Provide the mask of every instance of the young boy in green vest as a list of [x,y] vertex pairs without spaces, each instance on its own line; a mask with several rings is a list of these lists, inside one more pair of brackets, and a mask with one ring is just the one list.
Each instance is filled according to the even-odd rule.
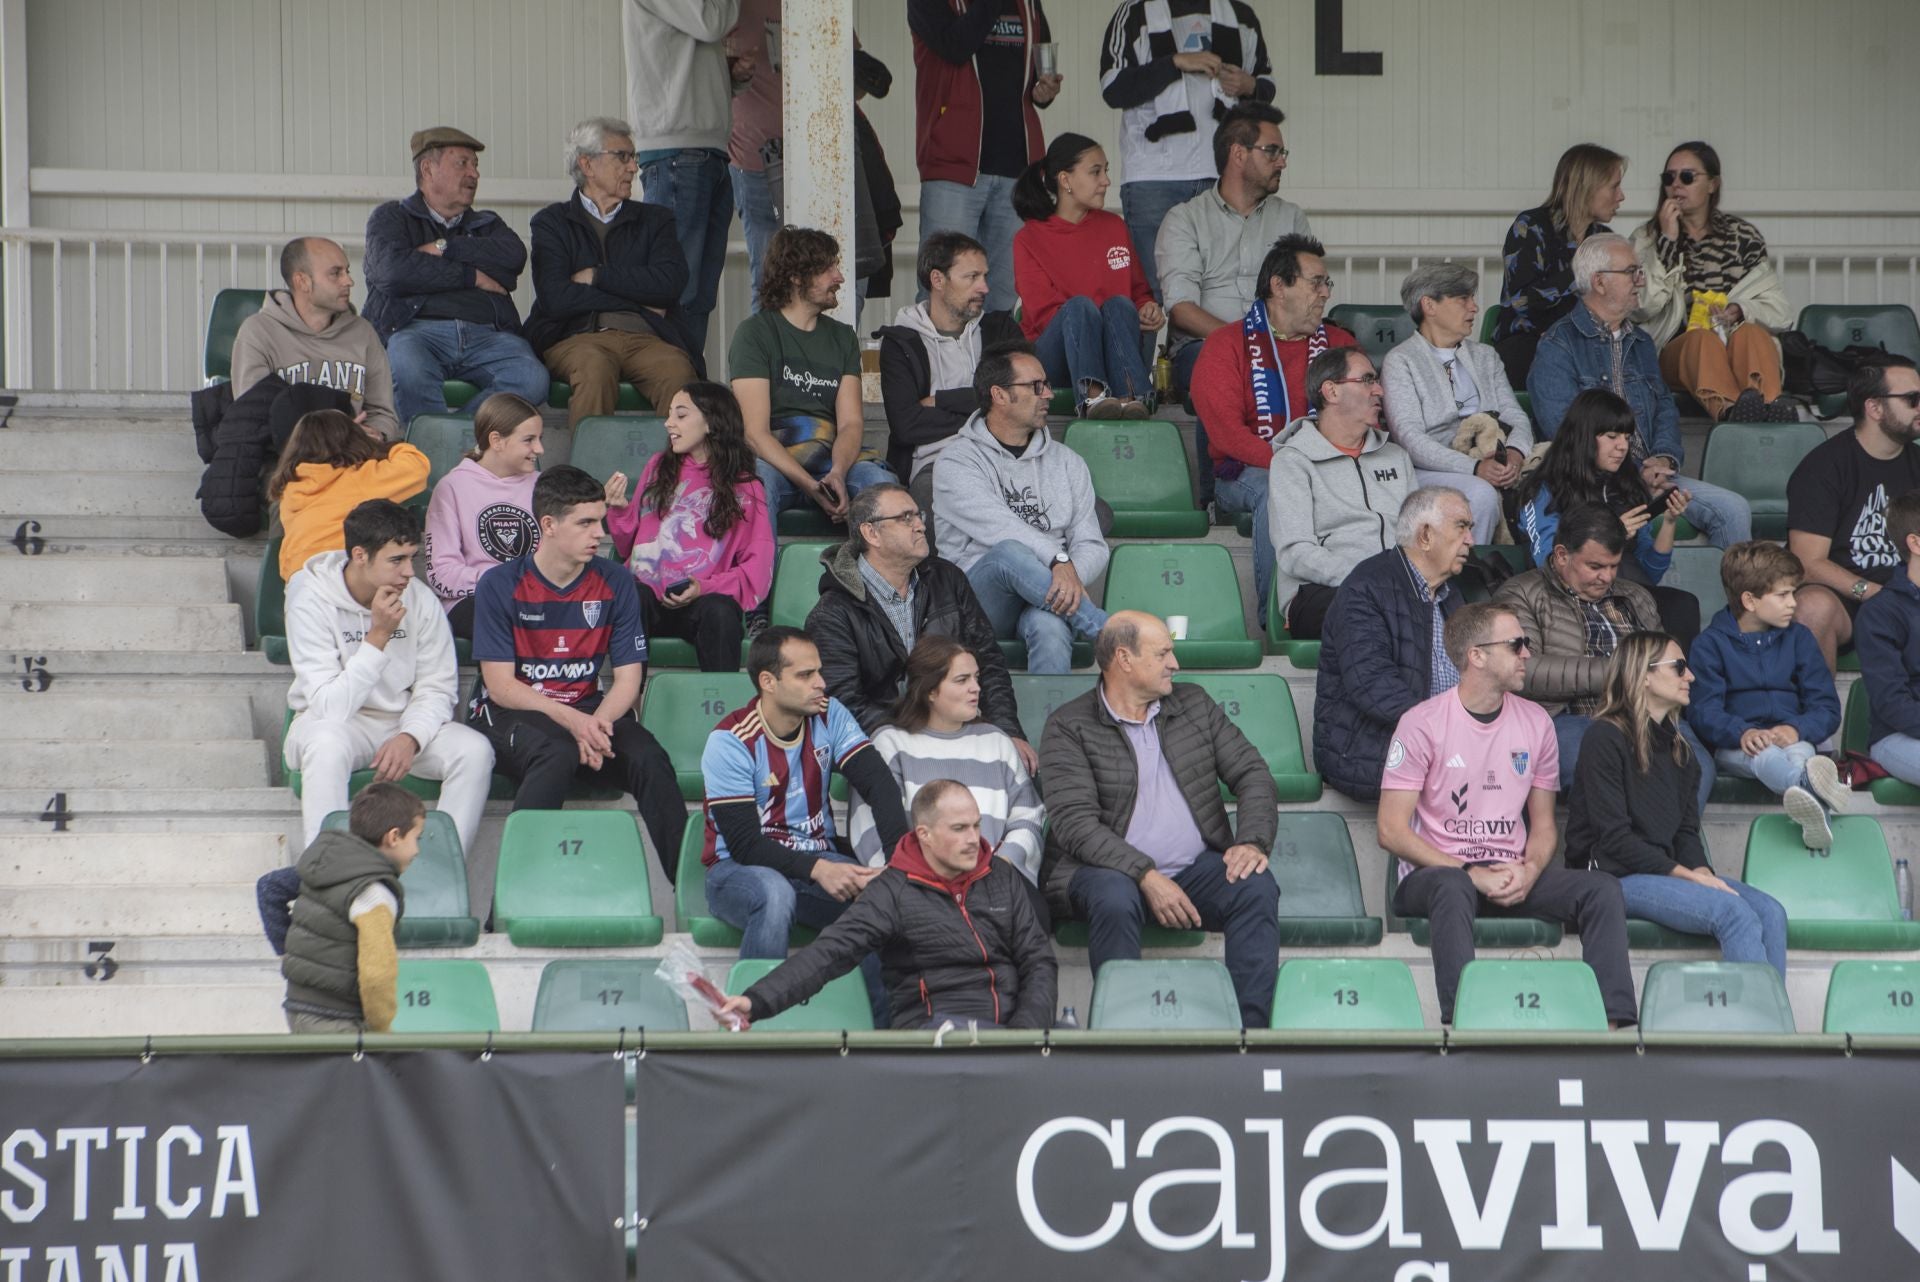
[[322,831],[297,862],[301,888],[292,908],[282,969],[288,985],[284,1008],[293,1033],[387,1032],[392,1024],[397,1004],[397,960],[394,931],[404,909],[400,878],[416,855],[424,825],[424,802],[394,782],[371,783],[351,802],[348,831]]

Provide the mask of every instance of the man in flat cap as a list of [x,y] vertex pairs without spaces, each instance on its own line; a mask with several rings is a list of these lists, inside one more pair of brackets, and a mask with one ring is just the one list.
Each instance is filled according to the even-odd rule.
[[417,189],[410,197],[378,206],[367,221],[364,269],[370,289],[364,314],[386,344],[399,419],[404,426],[420,413],[446,413],[443,381],[456,378],[479,386],[482,397],[496,391],[514,392],[538,406],[546,399],[549,374],[521,334],[521,322],[510,293],[528,259],[524,242],[495,212],[473,209],[483,144],[457,128],[438,126],[413,133],[410,143]]

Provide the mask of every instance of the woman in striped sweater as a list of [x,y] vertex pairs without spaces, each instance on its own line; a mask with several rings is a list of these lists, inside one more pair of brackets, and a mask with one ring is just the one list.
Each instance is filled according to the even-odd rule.
[[[980,810],[980,834],[998,857],[1005,858],[1023,874],[1044,926],[1051,920],[1037,886],[1043,842],[1044,807],[1034,783],[1007,733],[980,718],[979,666],[972,653],[949,636],[929,635],[920,639],[909,656],[904,687],[889,724],[872,737],[872,744],[887,761],[901,789],[903,805],[910,807],[918,788],[939,779],[954,779],[968,787]],[[884,851],[868,805],[854,801],[849,831],[857,859],[874,866],[884,866],[892,851]]]

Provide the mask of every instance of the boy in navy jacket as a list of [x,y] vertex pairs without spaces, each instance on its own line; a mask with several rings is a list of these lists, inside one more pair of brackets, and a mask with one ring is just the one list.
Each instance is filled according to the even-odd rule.
[[1904,566],[1861,606],[1855,625],[1855,646],[1870,701],[1870,756],[1897,779],[1920,786],[1920,585],[1920,490],[1892,499],[1885,512],[1885,537],[1905,558]]

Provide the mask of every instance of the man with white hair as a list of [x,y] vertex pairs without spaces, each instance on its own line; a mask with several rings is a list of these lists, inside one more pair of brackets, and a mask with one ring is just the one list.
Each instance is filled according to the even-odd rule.
[[413,132],[409,145],[417,188],[409,197],[379,205],[368,218],[363,266],[370,290],[364,314],[386,345],[400,424],[409,424],[418,413],[445,413],[444,380],[455,379],[477,384],[483,396],[496,391],[515,393],[537,405],[545,401],[550,382],[547,372],[522,335],[520,317],[511,295],[528,256],[519,235],[496,212],[474,209],[483,143],[455,127],[438,126]]
[[543,208],[532,218],[532,268],[536,297],[527,327],[528,337],[556,378],[570,384],[569,422],[616,412],[619,382],[630,381],[661,414],[681,387],[696,377],[698,345],[678,304],[689,275],[672,210],[631,198],[637,163],[630,127],[624,121],[598,116],[579,123],[568,136],[567,169],[577,187],[569,198]]
[[[1585,388],[1602,387],[1621,395],[1633,411],[1637,429],[1629,445],[1631,463],[1638,468],[1657,505],[1674,486],[1685,455],[1676,405],[1659,368],[1657,349],[1650,335],[1631,321],[1646,274],[1628,239],[1612,233],[1589,235],[1572,259],[1573,287],[1581,301],[1542,336],[1528,380],[1535,423],[1542,438],[1552,439],[1575,396]],[[1692,496],[1684,516],[1717,546],[1723,548],[1751,539],[1751,513],[1745,498],[1729,490],[1688,477],[1685,487]]]
[[1444,646],[1445,623],[1462,606],[1461,594],[1451,581],[1462,569],[1474,541],[1474,517],[1466,497],[1456,488],[1429,485],[1412,492],[1399,508],[1395,545],[1358,563],[1339,587],[1323,624],[1321,660],[1316,680],[1313,737],[1315,766],[1332,788],[1359,800],[1377,798],[1393,727],[1410,708],[1455,686],[1460,677]]

